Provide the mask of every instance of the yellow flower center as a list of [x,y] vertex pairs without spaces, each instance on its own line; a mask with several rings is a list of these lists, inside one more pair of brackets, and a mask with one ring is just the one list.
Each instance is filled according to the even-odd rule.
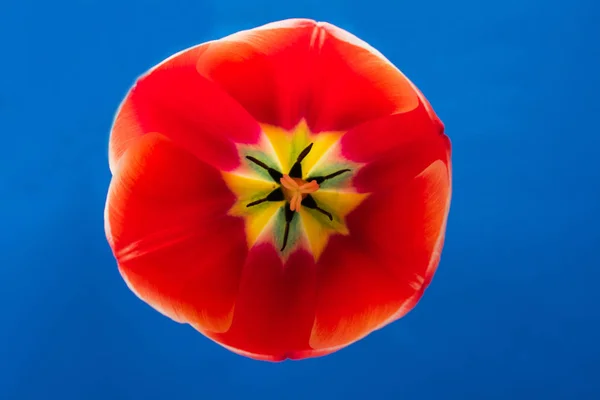
[[352,186],[352,177],[361,166],[344,159],[339,152],[339,141],[344,132],[324,132],[312,135],[305,123],[301,123],[290,131],[267,125],[262,126],[262,138],[258,145],[239,145],[238,149],[243,161],[237,170],[222,173],[226,183],[238,199],[228,214],[245,218],[248,247],[264,242],[269,242],[279,249],[283,260],[295,249],[304,248],[317,260],[332,234],[349,234],[345,221],[346,215],[356,208],[368,195],[356,192]]

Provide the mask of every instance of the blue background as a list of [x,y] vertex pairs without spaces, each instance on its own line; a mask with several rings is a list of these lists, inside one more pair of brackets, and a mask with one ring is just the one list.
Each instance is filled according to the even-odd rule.
[[[592,0],[415,1],[371,0],[354,4],[345,0],[271,1],[82,0],[78,1],[2,0],[0,7],[0,200],[0,305],[0,399],[112,399],[220,399],[225,398],[306,399],[364,398],[385,399],[600,399],[600,254],[600,169],[598,165],[600,100],[599,2]],[[196,333],[192,328],[169,321],[137,299],[122,282],[103,234],[103,204],[110,177],[107,164],[107,137],[115,110],[134,79],[154,64],[185,47],[274,20],[298,16],[330,21],[358,35],[383,52],[421,88],[445,123],[454,148],[454,195],[445,249],[439,271],[418,307],[405,318],[338,353],[321,359],[276,364],[257,362],[234,355]]]

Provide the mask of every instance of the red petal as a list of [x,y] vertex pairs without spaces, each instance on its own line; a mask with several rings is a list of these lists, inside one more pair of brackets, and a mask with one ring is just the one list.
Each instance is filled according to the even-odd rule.
[[330,24],[300,19],[294,19],[273,23],[247,31],[240,32],[209,44],[198,63],[198,70],[205,76],[214,80],[260,122],[291,129],[304,117],[313,132],[328,130],[345,130],[368,120],[413,109],[418,105],[418,94],[409,81],[394,66],[375,50],[349,33]]
[[314,132],[337,130],[344,131],[364,122],[387,115],[410,111],[418,105],[418,95],[410,81],[392,64],[382,55],[368,44],[346,31],[327,23],[319,23],[313,36],[317,38],[313,46],[314,62],[310,71],[312,75],[309,108],[307,112],[308,124]]
[[374,254],[381,260],[382,264],[407,284],[414,285],[417,291],[428,285],[436,268],[444,237],[451,196],[451,175],[449,166],[439,159],[433,161],[420,173],[412,179],[400,183],[387,190],[374,193],[353,213],[348,218],[348,225],[352,235],[358,240],[369,254]]
[[337,236],[332,238],[317,267],[317,303],[315,320],[309,344],[316,349],[326,349],[345,346],[359,339],[374,329],[383,321],[393,315],[403,302],[403,293],[399,292],[400,282],[391,272],[377,265],[377,258],[361,250],[361,244],[356,242],[354,238]]
[[134,140],[119,161],[110,187],[106,209],[107,236],[119,264],[121,273],[133,291],[146,302],[168,316],[180,322],[191,322],[208,330],[223,331],[229,328],[243,264],[247,253],[243,223],[241,219],[225,216],[235,199],[224,183],[219,172],[203,163],[162,135],[149,133]]
[[411,149],[398,147],[386,158],[365,167],[358,179],[364,187],[374,191],[347,219],[350,236],[333,238],[318,264],[318,297],[315,324],[309,344],[316,348],[327,348],[346,345],[400,317],[413,308],[432,278],[437,267],[443,242],[450,201],[451,176],[445,137],[438,134],[438,147],[432,149],[433,140],[422,142]]
[[[443,132],[444,127],[437,117],[427,108],[426,103],[422,103],[413,111],[372,120],[358,126],[346,133],[341,140],[341,150],[343,155],[350,160],[361,163],[371,163],[387,158],[391,162],[396,161],[403,164],[393,171],[388,171],[387,175],[396,174],[411,174],[410,179],[424,169],[428,164],[418,163],[421,169],[415,170],[411,168],[403,170],[407,165],[406,159],[423,158],[430,163],[438,157],[444,160],[449,160],[450,142]],[[369,178],[373,184],[386,184],[390,182],[382,182],[379,176],[374,175]],[[377,173],[386,174],[385,170],[381,168]],[[357,179],[362,182],[367,179]]]
[[220,334],[207,334],[214,340],[225,345],[234,352],[257,359],[276,361],[297,357],[302,352],[310,352],[308,341],[314,318],[315,278],[314,262],[311,256],[304,252],[294,253],[284,266],[272,245],[260,245],[251,249],[245,266],[231,329],[227,332]]
[[217,41],[209,43],[197,66],[200,73],[214,80],[260,122],[267,123],[289,129],[296,125],[303,113],[306,105],[306,89],[308,82],[307,70],[310,62],[308,55],[311,44],[311,36],[315,27],[314,21],[295,19],[273,23],[254,29],[240,32]]
[[257,141],[260,128],[254,119],[234,100],[212,82],[200,75],[196,69],[197,60],[208,46],[204,44],[179,53],[160,64],[138,80],[127,96],[117,114],[110,139],[110,164],[112,170],[134,137],[151,132],[160,132],[205,162],[224,170],[231,170],[239,164],[239,157],[233,142],[253,143]]

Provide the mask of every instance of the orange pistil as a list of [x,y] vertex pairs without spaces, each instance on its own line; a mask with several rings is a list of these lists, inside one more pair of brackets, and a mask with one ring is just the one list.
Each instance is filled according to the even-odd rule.
[[299,211],[302,201],[308,194],[316,192],[319,188],[319,184],[314,180],[307,182],[300,179],[293,178],[286,174],[279,180],[283,188],[284,195],[289,202],[291,211]]

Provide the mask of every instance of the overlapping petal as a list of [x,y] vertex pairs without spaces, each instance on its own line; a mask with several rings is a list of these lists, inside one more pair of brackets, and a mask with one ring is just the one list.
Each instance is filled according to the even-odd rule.
[[177,54],[155,67],[137,81],[126,97],[118,112],[112,129],[109,150],[109,159],[112,170],[134,138],[150,132],[160,132],[203,161],[222,170],[231,170],[239,165],[239,156],[236,149],[236,143],[254,143],[259,139],[260,127],[247,111],[216,84],[198,73],[196,69],[197,60],[207,50],[208,44],[202,44]]
[[107,236],[118,262],[121,273],[132,290],[145,301],[168,316],[180,322],[192,322],[205,329],[213,331],[226,331],[230,326],[243,265],[247,252],[242,220],[225,215],[235,199],[222,180],[218,171],[204,163],[161,134],[148,133],[133,140],[117,164],[107,198],[106,219]]
[[443,126],[420,93],[420,105],[409,113],[400,113],[374,119],[357,126],[342,137],[340,144],[342,155],[355,162],[364,163],[363,168],[354,176],[353,185],[359,192],[370,193],[369,197],[346,218],[350,237],[339,237],[331,242],[318,265],[316,315],[310,343],[313,348],[324,349],[347,345],[403,315],[414,307],[431,280],[438,265],[444,238],[451,196],[451,178],[450,143],[443,131]]
[[429,283],[438,264],[448,211],[450,188],[448,169],[442,161],[437,160],[416,176],[395,188],[373,193],[347,219],[350,235],[333,239],[317,265],[317,301],[315,323],[312,332],[310,344],[313,348],[326,348],[350,344],[376,329],[402,316],[414,306]]
[[209,44],[198,60],[198,72],[215,82],[234,98],[260,122],[290,130],[305,118],[312,132],[345,130],[374,118],[414,109],[418,103],[417,92],[409,81],[388,60],[367,44],[349,33],[330,24],[301,19],[294,19],[269,24],[255,29],[240,32]]
[[311,255],[303,251],[296,252],[283,264],[274,246],[262,244],[250,249],[245,265],[231,329],[223,333],[206,333],[214,340],[225,345],[233,351],[253,358],[274,361],[297,357],[298,353],[309,351],[308,342],[314,317],[315,285],[315,265]]

